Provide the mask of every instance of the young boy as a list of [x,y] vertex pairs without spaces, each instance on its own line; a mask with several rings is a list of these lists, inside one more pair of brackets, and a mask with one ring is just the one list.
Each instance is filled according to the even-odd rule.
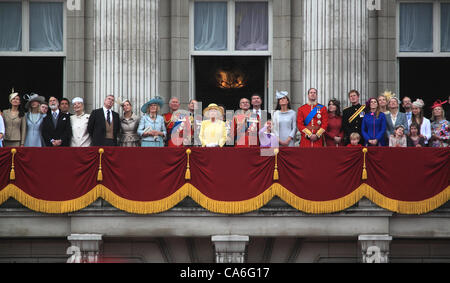
[[349,147],[362,147],[362,146],[360,143],[359,145],[360,139],[361,138],[359,134],[355,132],[353,132],[352,134],[351,132],[350,139],[350,143],[346,146]]

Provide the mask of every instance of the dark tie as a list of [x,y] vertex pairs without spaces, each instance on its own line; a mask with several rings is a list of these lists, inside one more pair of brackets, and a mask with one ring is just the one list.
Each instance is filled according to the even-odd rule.
[[107,121],[109,125],[111,123],[110,114],[110,110],[107,110]]

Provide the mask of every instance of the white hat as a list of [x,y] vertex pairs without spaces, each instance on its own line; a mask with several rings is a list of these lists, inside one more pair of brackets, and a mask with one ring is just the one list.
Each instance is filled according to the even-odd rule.
[[418,99],[412,103],[413,105],[419,108],[423,108],[425,105],[424,101],[420,99]]
[[76,98],[72,99],[72,104],[76,103],[77,102],[83,103],[84,105],[84,100],[83,99],[79,97],[74,97]]
[[288,96],[288,92],[287,91],[283,91],[279,92],[277,89],[276,94],[276,98],[278,99],[282,99],[280,98],[286,97]]

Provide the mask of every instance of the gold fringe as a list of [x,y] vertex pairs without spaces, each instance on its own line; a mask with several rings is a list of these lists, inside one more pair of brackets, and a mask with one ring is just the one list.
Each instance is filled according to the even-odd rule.
[[12,150],[11,148],[12,159],[10,175],[10,181],[14,181],[16,179],[15,175],[15,171],[14,158],[17,151],[14,147]]
[[65,201],[48,201],[32,197],[13,184],[7,185],[0,193],[0,205],[11,197],[33,211],[58,214],[78,211],[88,206],[100,198],[105,200],[118,209],[135,214],[151,214],[163,212],[171,209],[188,196],[204,208],[214,213],[233,214],[241,214],[257,210],[267,204],[274,196],[278,196],[297,210],[313,214],[321,214],[338,212],[347,209],[359,201],[362,197],[366,197],[379,206],[390,211],[402,214],[423,214],[434,210],[450,200],[450,186],[435,196],[422,201],[413,202],[399,201],[385,197],[367,184],[363,184],[350,194],[339,199],[327,201],[311,201],[300,198],[276,182],[261,194],[251,199],[240,201],[217,201],[206,196],[191,184],[187,183],[169,197],[155,201],[135,201],[122,198],[100,184],[84,195],[76,199]]

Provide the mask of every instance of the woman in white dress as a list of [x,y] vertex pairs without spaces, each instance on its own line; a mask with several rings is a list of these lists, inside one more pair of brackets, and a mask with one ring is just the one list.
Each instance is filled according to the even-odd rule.
[[431,137],[431,124],[430,120],[424,117],[423,107],[425,106],[425,105],[423,101],[424,100],[418,99],[412,103],[412,115],[411,119],[407,122],[409,127],[413,122],[420,126],[420,136],[424,137],[425,141],[425,144],[428,144],[428,141]]
[[77,97],[72,100],[72,103],[75,114],[70,116],[71,122],[72,132],[71,147],[89,147],[91,144],[91,139],[89,135],[87,127],[88,128],[89,114],[84,113],[84,103],[83,98]]

